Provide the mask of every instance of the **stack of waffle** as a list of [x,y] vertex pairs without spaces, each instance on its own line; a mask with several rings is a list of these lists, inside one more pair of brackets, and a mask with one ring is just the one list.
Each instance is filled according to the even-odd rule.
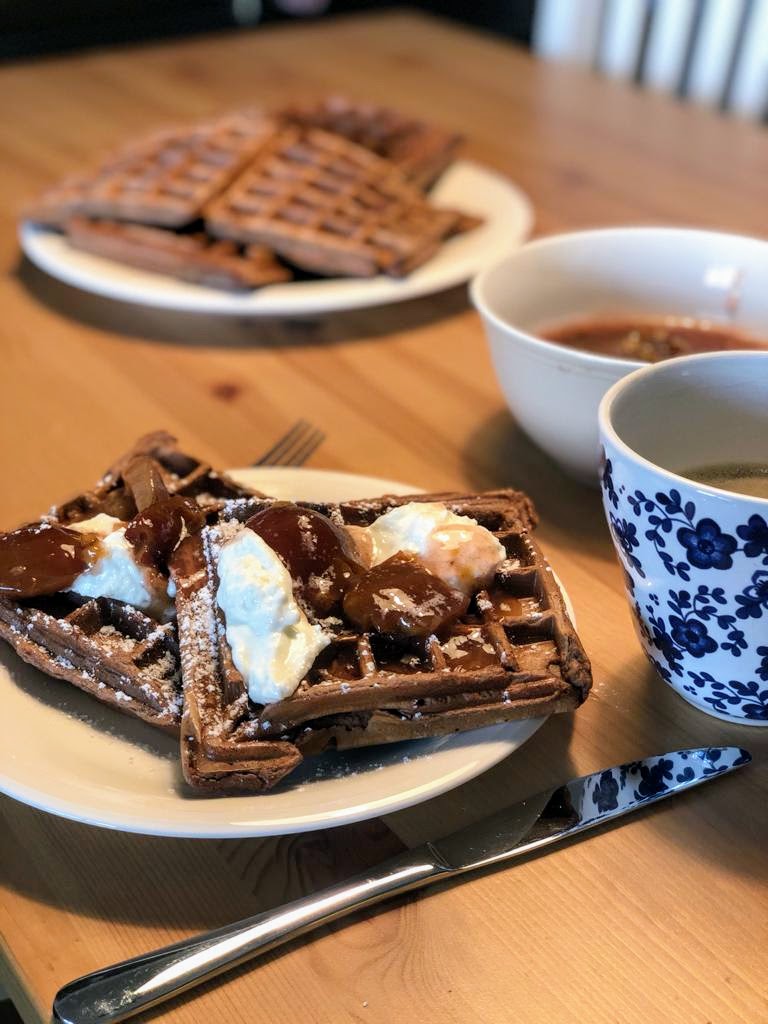
[[458,137],[376,106],[356,104],[336,98],[315,106],[286,108],[273,113],[241,112],[183,130],[158,132],[123,149],[92,170],[69,178],[45,192],[26,212],[27,219],[66,234],[72,246],[130,265],[212,287],[250,289],[291,279],[295,271],[323,276],[367,277],[382,273],[398,277],[409,273],[429,259],[449,236],[476,227],[478,219],[432,205],[424,192],[449,163],[459,143]]
[[585,699],[591,684],[589,664],[546,560],[531,535],[536,516],[529,498],[517,491],[386,496],[373,500],[291,506],[299,518],[319,513],[342,531],[369,526],[383,514],[413,502],[438,503],[486,528],[503,547],[505,556],[490,578],[468,595],[463,613],[423,637],[388,633],[356,626],[338,602],[321,614],[305,603],[295,576],[292,586],[309,619],[323,630],[328,641],[292,694],[263,705],[253,702],[228,644],[226,621],[217,600],[218,562],[222,546],[247,530],[252,515],[274,511],[274,500],[248,491],[181,451],[167,434],[147,436],[104,475],[95,488],[51,510],[46,522],[67,526],[105,513],[125,521],[150,505],[157,489],[193,501],[202,514],[199,527],[182,541],[169,563],[177,620],[159,621],[132,605],[105,597],[86,598],[68,591],[30,598],[0,596],[0,635],[26,660],[48,674],[74,684],[114,708],[181,735],[181,763],[187,783],[203,792],[264,791],[286,777],[306,756],[325,751],[441,735],[510,720],[572,710]]

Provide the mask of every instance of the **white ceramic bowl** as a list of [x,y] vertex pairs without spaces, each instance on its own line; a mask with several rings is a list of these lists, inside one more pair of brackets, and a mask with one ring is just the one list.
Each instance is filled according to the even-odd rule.
[[649,314],[684,316],[736,325],[760,337],[768,337],[768,241],[715,232],[686,229],[637,227],[596,230],[553,236],[530,243],[476,276],[471,288],[472,301],[482,317],[497,377],[510,409],[525,432],[569,473],[596,486],[599,453],[597,408],[604,393],[620,378],[646,364],[603,356],[548,342],[535,335],[541,326],[571,317]]

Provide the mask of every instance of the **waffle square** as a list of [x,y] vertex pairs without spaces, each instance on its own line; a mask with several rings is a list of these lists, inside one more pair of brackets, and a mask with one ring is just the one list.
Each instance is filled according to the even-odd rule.
[[[22,659],[54,678],[65,679],[109,706],[173,733],[178,733],[181,711],[180,675],[175,622],[159,623],[135,607],[109,598],[87,598],[69,592],[26,599],[0,596],[0,637],[8,642]],[[249,499],[255,492],[241,487],[205,463],[181,451],[172,436],[162,431],[144,436],[109,469],[92,489],[52,508],[45,521],[67,525],[103,513],[122,519],[132,519],[142,501],[130,468],[137,456],[149,456],[170,493],[193,499],[214,518],[228,501]]]
[[432,206],[392,163],[343,138],[323,131],[289,125],[276,130],[238,178],[203,210],[206,228],[213,236],[268,246],[280,256],[304,270],[327,276],[338,275],[364,277],[382,273],[403,277],[431,257],[447,237],[463,227],[461,214]]
[[239,113],[190,128],[157,132],[107,157],[95,170],[67,178],[47,191],[26,212],[27,219],[52,227],[60,227],[73,216],[80,215],[180,228],[197,220],[205,203],[227,186],[272,129],[270,123],[256,114]]
[[124,520],[132,518],[137,512],[136,496],[125,478],[126,471],[138,456],[148,456],[156,466],[170,494],[194,499],[205,512],[213,516],[233,500],[251,497],[258,493],[239,484],[223,472],[215,470],[211,465],[181,450],[175,438],[165,431],[155,431],[140,437],[131,448],[115,461],[90,490],[84,492],[50,509],[49,518],[64,525],[86,519],[102,513]]
[[22,659],[50,676],[68,681],[105,704],[173,734],[178,734],[181,711],[181,695],[175,622],[160,624],[130,605],[104,598],[86,599],[72,593],[16,601],[0,597],[0,636],[10,644]]
[[508,552],[489,589],[474,594],[467,613],[443,635],[415,641],[362,632],[343,619],[317,619],[333,638],[292,696],[266,706],[251,703],[242,678],[233,663],[216,597],[218,553],[223,542],[235,536],[249,516],[267,506],[269,499],[250,501],[228,511],[192,543],[171,570],[177,587],[177,608],[183,682],[182,765],[187,782],[209,792],[269,789],[293,770],[305,756],[333,747],[340,749],[444,734],[504,721],[575,709],[586,697],[591,684],[590,667],[550,569],[530,533],[536,517],[528,497],[512,490],[472,495],[451,494],[403,496],[335,505],[300,503],[346,525],[368,525],[381,514],[408,501],[441,501],[457,514],[469,516],[494,533]]
[[209,238],[204,232],[180,233],[167,229],[136,224],[75,217],[65,223],[64,230],[73,247],[141,269],[164,274],[192,283],[228,290],[248,290],[289,280],[292,276],[291,272],[277,260],[272,252],[263,246],[251,245],[242,247],[232,241]]
[[334,95],[315,103],[295,104],[280,109],[276,115],[286,122],[309,128],[318,128],[343,137],[389,160],[398,167],[407,179],[426,191],[452,161],[462,141],[462,137],[378,104],[354,101],[347,97]]

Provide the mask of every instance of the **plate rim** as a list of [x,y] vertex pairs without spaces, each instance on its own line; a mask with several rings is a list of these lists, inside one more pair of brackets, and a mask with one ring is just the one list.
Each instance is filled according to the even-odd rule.
[[[270,818],[257,820],[233,820],[225,826],[221,824],[174,827],[148,824],[134,814],[120,820],[110,815],[80,814],[66,801],[57,799],[46,802],[34,799],[37,792],[18,785],[15,792],[0,786],[0,793],[29,807],[76,823],[128,834],[174,839],[226,839],[265,838],[306,833],[358,823],[398,812],[440,796],[480,776],[513,754],[535,734],[550,716],[544,716],[484,727],[498,730],[511,723],[523,728],[523,733],[512,747],[483,762],[482,767],[476,770],[466,768],[460,772],[446,773],[439,784],[424,783],[419,787],[404,791],[398,799],[384,797],[365,802],[365,812],[360,813],[363,805],[358,803],[350,807],[327,812],[323,818],[308,815],[296,816],[292,819]],[[198,803],[205,804],[212,800],[231,799],[236,801],[259,800],[260,794],[231,794],[222,798],[190,794],[190,805]],[[464,737],[484,730],[473,730],[463,734],[452,734],[447,738]],[[419,792],[429,784],[428,793]]]
[[[115,282],[107,266],[114,261],[91,254],[75,252],[75,260],[84,257],[107,265],[104,273],[90,274],[49,252],[47,242],[52,239],[63,241],[59,233],[26,220],[18,222],[18,239],[25,256],[40,270],[70,287],[114,301],[189,314],[255,317],[312,315],[388,305],[437,293],[467,282],[487,264],[500,258],[502,253],[494,247],[493,256],[486,259],[478,257],[469,269],[464,269],[464,261],[444,272],[439,281],[419,277],[420,268],[410,277],[398,282],[382,276],[370,279],[329,278],[308,282],[290,282],[268,286],[241,295],[199,285],[189,285],[166,276],[127,267],[132,273],[149,276],[154,281],[165,277],[169,285],[166,290],[157,288],[142,296],[140,284]],[[447,171],[478,174],[506,191],[511,202],[515,204],[520,223],[516,234],[505,247],[504,255],[508,255],[530,237],[535,219],[535,210],[531,198],[519,185],[503,174],[474,160],[458,159]],[[317,298],[312,294],[297,303],[287,295],[283,301],[276,299],[297,283],[303,287],[318,285]],[[348,287],[360,285],[360,289],[339,302],[327,286],[337,281]],[[371,282],[382,282],[393,286],[372,297],[366,287]],[[492,224],[491,211],[478,211],[485,214]],[[186,287],[194,290],[184,299]]]
[[[225,800],[232,809],[228,821],[182,823],[154,818],[146,819],[132,811],[126,814],[84,809],[75,799],[46,795],[44,791],[25,782],[8,781],[3,771],[0,754],[0,792],[33,808],[79,823],[127,833],[169,838],[212,839],[265,838],[269,836],[296,834],[351,824],[394,813],[441,795],[481,775],[512,754],[531,738],[550,716],[514,720],[447,736],[446,742],[473,747],[478,743],[477,734],[482,734],[498,748],[478,764],[469,759],[456,769],[434,779],[421,782],[400,791],[397,796],[384,795],[328,811],[244,821],[258,815],[259,794],[228,795],[216,797],[177,794],[177,799],[188,799],[190,806],[205,806],[211,801],[220,806]],[[307,467],[239,467],[226,471],[234,477],[283,476],[289,479],[297,474],[329,480],[341,478],[346,483],[378,487],[380,493],[417,494],[425,489],[394,480],[349,472]],[[515,739],[505,739],[503,733],[512,724],[521,734]],[[570,611],[573,606],[563,590]],[[336,780],[343,785],[344,776]],[[376,747],[365,748],[374,752]]]

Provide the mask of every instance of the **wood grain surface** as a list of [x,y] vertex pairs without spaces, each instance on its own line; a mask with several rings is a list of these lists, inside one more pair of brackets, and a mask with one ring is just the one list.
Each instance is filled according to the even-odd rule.
[[572,596],[582,636],[595,666],[595,692],[578,715],[551,719],[518,753],[475,781],[426,805],[354,827],[264,841],[179,841],[116,834],[60,820],[3,798],[0,804],[0,920],[2,979],[28,1022],[47,1020],[54,990],[75,975],[281,902],[571,775],[680,746],[729,743],[747,744],[756,757],[752,768],[605,832],[520,864],[407,900],[323,931],[151,1015],[175,1022],[283,1021],[448,1024],[481,1021],[707,1024],[768,1022],[767,732],[726,725],[685,705],[646,666],[633,633],[596,492],[571,483],[519,433],[497,390],[478,319],[461,289],[403,305],[294,322],[215,319],[112,303],[57,284],[20,258],[15,237],[17,211],[41,187],[122,139],[154,125],[207,115],[228,107],[339,90],[390,103],[467,133],[466,154],[514,178],[534,199],[539,234],[601,223],[682,223],[764,234],[768,201],[768,134],[763,130],[583,73],[539,63],[503,43],[406,12],[298,25],[12,65],[0,70],[0,313],[2,416],[0,528],[8,528],[93,479],[138,433],[162,425],[218,464],[242,465],[300,415],[322,426],[329,436],[312,465],[398,478],[430,489],[516,485],[530,491],[542,515],[540,538]]

